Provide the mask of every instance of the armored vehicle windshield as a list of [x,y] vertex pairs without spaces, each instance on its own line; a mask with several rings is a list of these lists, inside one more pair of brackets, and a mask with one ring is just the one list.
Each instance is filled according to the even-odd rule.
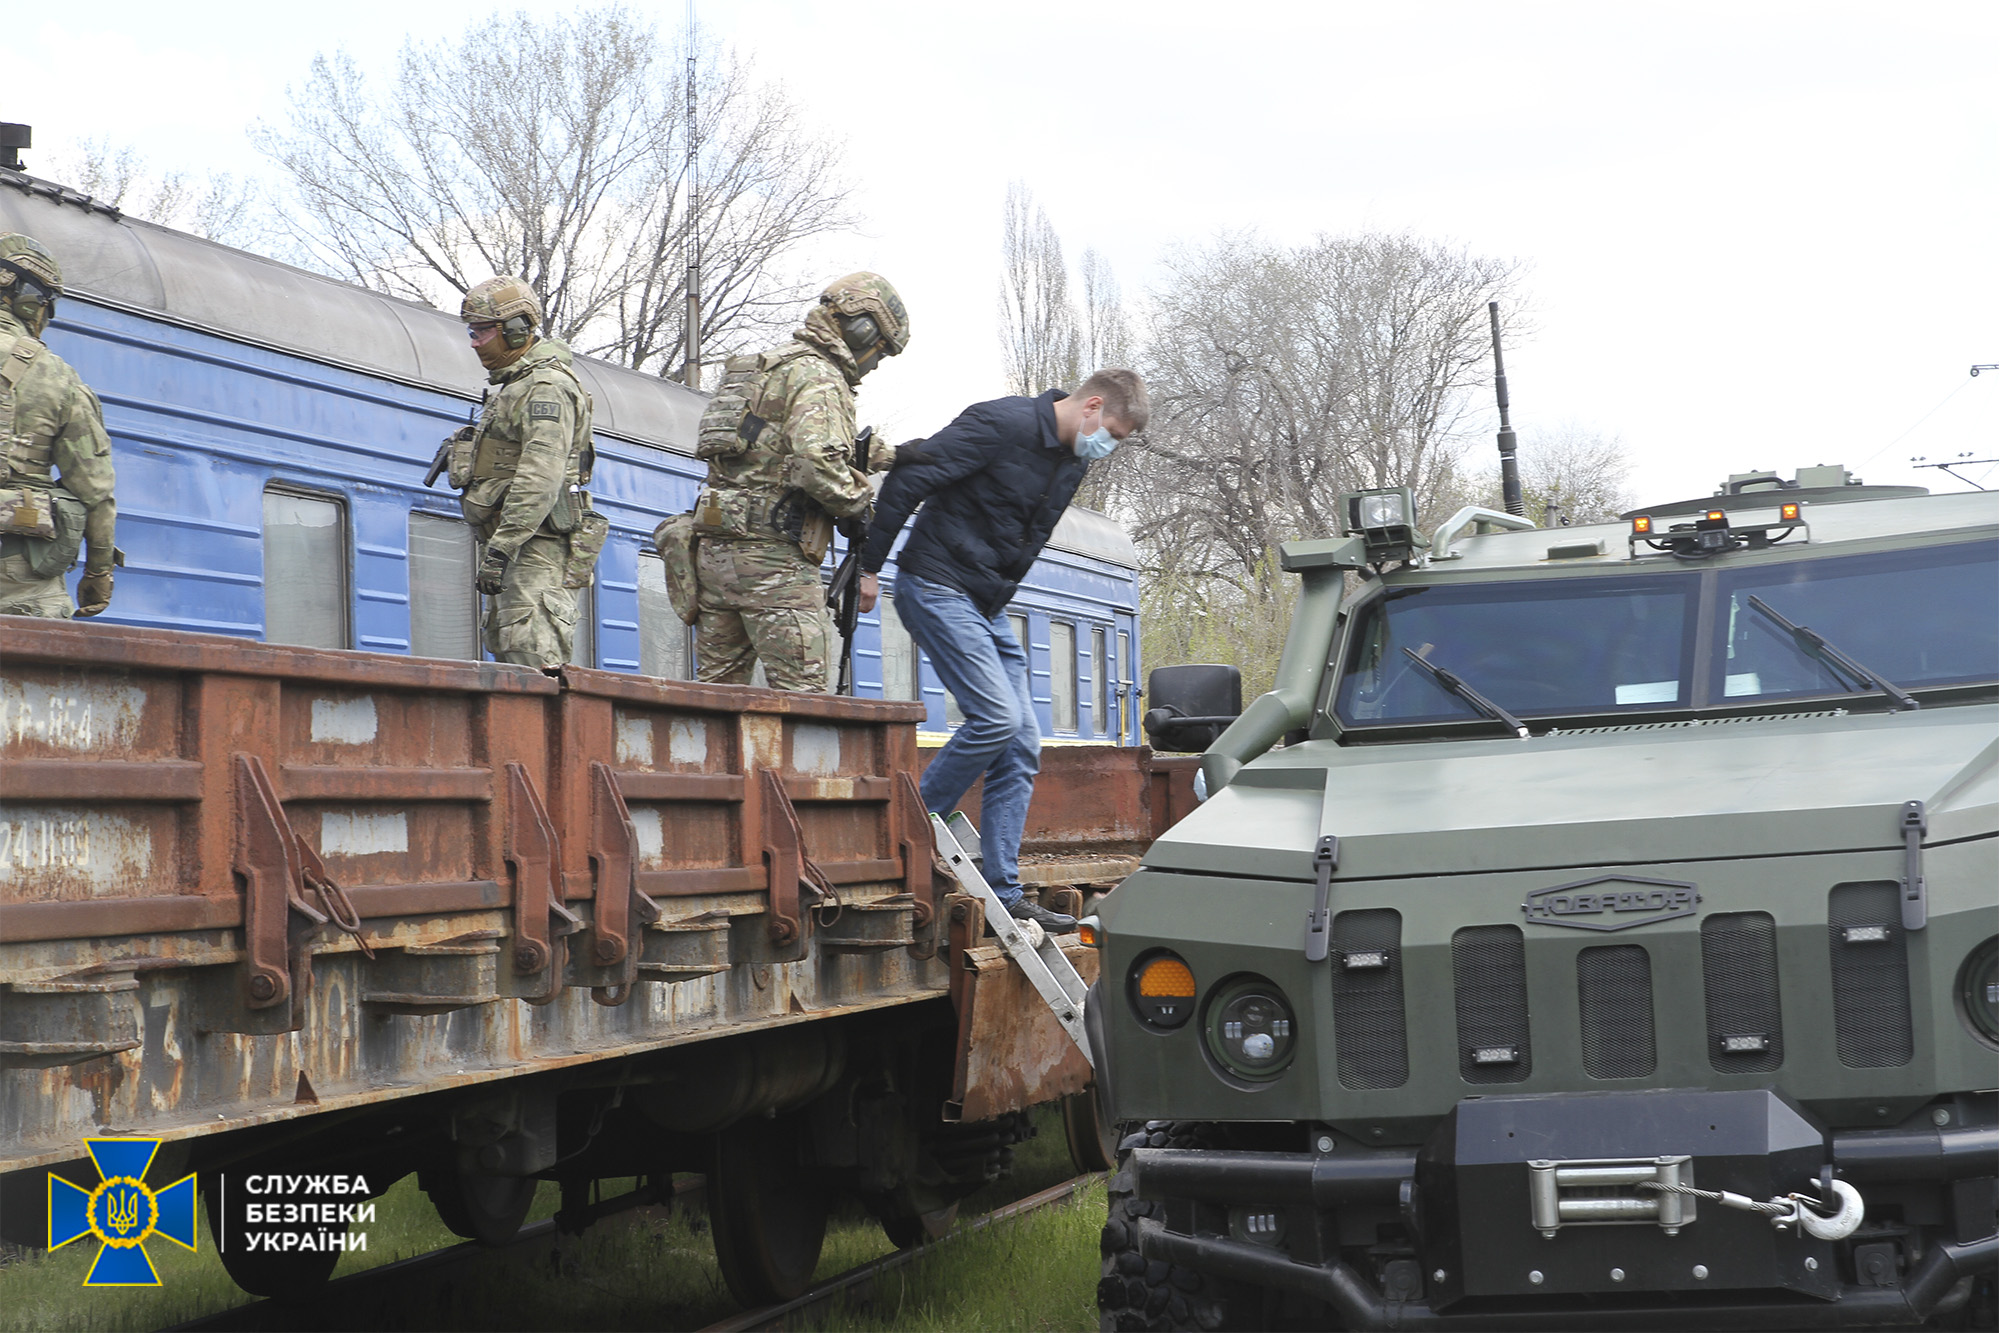
[[1415,661],[1413,655],[1521,719],[1542,719],[1726,709],[1783,702],[1868,696],[1898,707],[1897,694],[1992,682],[2000,673],[1993,607],[2000,594],[1994,544],[1985,541],[1921,548],[1624,573],[1497,581],[1404,582],[1359,605],[1332,711],[1348,739],[1385,738],[1400,728],[1472,722],[1494,726],[1488,713]]

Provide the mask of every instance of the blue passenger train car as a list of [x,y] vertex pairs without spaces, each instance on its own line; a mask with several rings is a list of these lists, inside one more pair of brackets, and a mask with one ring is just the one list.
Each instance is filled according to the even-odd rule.
[[[116,455],[120,545],[128,554],[106,622],[398,654],[468,658],[480,656],[473,538],[449,489],[425,490],[421,479],[439,441],[475,412],[483,377],[454,313],[406,302],[118,214],[81,196],[10,172],[0,174],[0,228],[37,236],[61,261],[69,289],[46,339],[99,394]],[[590,490],[612,526],[593,587],[582,592],[576,662],[679,679],[692,675],[691,634],[672,614],[650,533],[662,516],[691,507],[705,469],[691,454],[703,396],[677,384],[601,361],[578,358],[577,373],[594,396],[598,467]],[[1045,736],[1138,744],[1137,556],[1127,536],[1104,515],[1072,508],[1009,610],[1029,651]],[[957,710],[893,614],[894,564],[884,571],[884,607],[864,618],[856,643],[856,694],[924,700],[932,732],[956,724]]]

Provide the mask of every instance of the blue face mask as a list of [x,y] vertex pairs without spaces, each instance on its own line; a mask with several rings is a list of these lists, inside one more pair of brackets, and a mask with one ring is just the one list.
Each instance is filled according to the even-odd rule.
[[1081,458],[1091,462],[1106,457],[1115,449],[1118,442],[1101,421],[1099,428],[1085,435],[1080,428],[1074,451]]

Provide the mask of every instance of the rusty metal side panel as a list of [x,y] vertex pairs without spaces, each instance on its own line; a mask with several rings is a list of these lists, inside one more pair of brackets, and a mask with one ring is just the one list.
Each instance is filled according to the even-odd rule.
[[[998,946],[980,945],[957,955],[962,976],[954,977],[954,992],[960,1003],[960,1039],[948,1118],[971,1122],[985,1120],[1081,1091],[1091,1083],[1092,1069],[1024,975]],[[1098,951],[1070,941],[1063,950],[1086,985],[1097,980]]]

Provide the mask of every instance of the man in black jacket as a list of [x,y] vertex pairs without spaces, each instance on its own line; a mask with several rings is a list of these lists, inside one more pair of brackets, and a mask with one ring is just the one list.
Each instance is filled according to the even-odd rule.
[[948,814],[983,775],[981,839],[985,877],[1013,915],[1058,931],[1074,928],[1074,919],[1025,901],[1018,879],[1018,851],[1039,762],[1040,730],[1031,694],[1028,658],[1005,617],[1006,604],[1047,541],[1093,460],[1108,455],[1118,442],[1144,427],[1150,414],[1144,385],[1131,370],[1109,369],[1092,374],[1072,395],[1054,389],[1037,397],[1010,397],[972,405],[940,433],[903,450],[882,489],[862,554],[863,599],[873,599],[879,572],[911,510],[924,506],[899,557],[895,602],[899,616],[966,718],[926,771],[920,788],[928,810]]

